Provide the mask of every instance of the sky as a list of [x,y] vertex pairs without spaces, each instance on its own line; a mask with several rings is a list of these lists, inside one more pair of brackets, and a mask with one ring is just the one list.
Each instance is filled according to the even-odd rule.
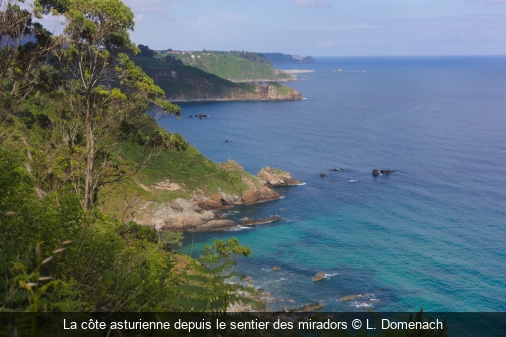
[[200,50],[241,50],[257,52],[279,52],[304,56],[395,56],[418,55],[506,55],[506,0],[253,0],[123,0],[135,13],[136,28],[131,35],[134,42],[147,45],[154,50],[168,49],[193,51]]

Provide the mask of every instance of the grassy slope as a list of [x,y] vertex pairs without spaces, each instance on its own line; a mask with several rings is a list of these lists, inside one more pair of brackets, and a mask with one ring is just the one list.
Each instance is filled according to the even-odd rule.
[[[149,186],[157,182],[169,179],[173,182],[183,185],[188,192],[193,191],[197,188],[210,193],[217,193],[220,189],[232,193],[242,193],[247,186],[241,182],[241,174],[237,171],[228,171],[219,167],[209,159],[205,157],[193,147],[191,145],[188,149],[179,151],[173,150],[166,150],[149,161],[146,166],[138,176],[138,180],[144,185]],[[128,145],[130,150],[124,152],[126,157],[141,159],[144,148],[140,146],[133,147]]]
[[[246,82],[262,80],[277,81],[282,81],[293,80],[293,76],[281,72],[267,63],[252,62],[249,60],[233,55],[210,53],[196,53],[192,56],[187,54],[183,55],[174,55],[178,58],[182,60],[185,65],[192,66],[225,79],[236,82]],[[163,57],[167,54],[161,54],[157,57]]]
[[[119,217],[124,206],[124,199],[132,200],[135,194],[139,195],[140,199],[164,202],[179,198],[189,198],[196,190],[200,194],[209,195],[220,192],[230,194],[241,195],[250,187],[242,181],[243,176],[252,177],[249,173],[236,169],[226,169],[221,165],[216,164],[201,154],[198,150],[191,146],[184,150],[178,151],[174,149],[160,148],[154,151],[127,138],[119,142],[109,153],[117,155],[117,164],[126,172],[131,172],[131,168],[144,161],[148,154],[152,155],[144,167],[136,176],[127,178],[119,182],[104,186],[99,193],[99,201],[101,209],[107,213],[113,213]],[[17,116],[13,116],[2,126],[7,136],[5,140],[11,149],[22,155],[26,155],[25,139],[31,146],[31,155],[38,160],[51,163],[58,159],[49,144],[57,140],[52,138],[50,129],[41,128],[36,121],[36,116],[44,113],[54,119],[54,101],[39,105],[26,102],[22,110]],[[131,121],[147,130],[155,130],[159,128],[155,120],[144,114],[139,120]],[[168,180],[172,183],[178,183],[182,188],[178,190],[172,191],[151,188],[154,183]],[[37,169],[32,173],[37,176]]]
[[[136,176],[115,184],[107,186],[101,190],[100,199],[105,201],[101,206],[104,211],[119,216],[124,206],[124,199],[131,200],[136,193],[141,200],[155,201],[159,203],[173,200],[177,198],[190,198],[193,193],[208,195],[221,192],[229,194],[241,195],[250,187],[242,181],[242,177],[251,175],[244,171],[226,169],[205,157],[191,145],[188,149],[180,151],[172,150],[164,150],[155,154],[147,163],[144,169]],[[124,159],[140,162],[144,159],[146,149],[142,146],[125,141],[117,149]],[[167,180],[180,185],[181,189],[173,191],[154,189],[153,184]]]

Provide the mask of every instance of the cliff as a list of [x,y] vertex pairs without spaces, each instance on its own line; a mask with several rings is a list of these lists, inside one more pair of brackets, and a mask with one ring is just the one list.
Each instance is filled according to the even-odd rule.
[[219,219],[213,210],[235,205],[242,205],[271,200],[279,199],[281,195],[265,186],[255,177],[248,173],[238,164],[234,160],[230,160],[225,163],[220,163],[215,166],[224,173],[241,178],[236,183],[243,188],[238,191],[221,191],[223,186],[219,186],[219,192],[211,194],[201,188],[197,188],[191,191],[191,199],[178,198],[172,201],[159,203],[147,200],[138,204],[136,208],[136,214],[133,220],[140,224],[149,226],[159,230],[205,231],[229,228],[237,225],[234,221]]
[[192,101],[242,101],[247,100],[260,101],[283,100],[299,100],[303,97],[298,91],[275,82],[270,82],[259,85],[254,83],[235,83],[193,67],[183,65],[165,64],[158,60],[145,58],[134,58],[134,60],[165,92],[168,100],[175,102]]
[[[124,221],[130,220],[160,230],[205,231],[230,228],[238,225],[234,221],[221,219],[217,215],[214,210],[237,205],[242,205],[265,201],[279,199],[281,195],[267,187],[255,177],[247,172],[238,164],[231,160],[224,163],[216,164],[204,157],[195,149],[191,147],[185,151],[178,152],[168,151],[153,160],[137,177],[129,179],[112,188],[105,187],[101,192],[103,197],[106,201],[102,208],[105,212],[124,217]],[[124,195],[128,195],[130,199],[126,199]]]

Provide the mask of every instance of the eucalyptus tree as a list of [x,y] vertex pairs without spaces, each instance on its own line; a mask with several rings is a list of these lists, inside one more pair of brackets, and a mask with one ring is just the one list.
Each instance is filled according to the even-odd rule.
[[[37,86],[45,68],[41,67],[41,60],[47,59],[48,55],[58,46],[60,40],[52,36],[36,19],[41,17],[44,12],[44,8],[36,1],[30,4],[25,3],[25,0],[0,0],[0,125],[5,121],[10,113],[15,110],[16,104],[26,98]],[[53,6],[50,0],[45,0],[45,9],[51,10]]]
[[[54,53],[64,81],[59,90],[62,99],[66,102],[69,116],[78,126],[82,132],[84,140],[82,171],[74,175],[79,178],[74,181],[76,189],[81,196],[83,209],[90,210],[93,205],[93,197],[101,183],[105,171],[111,164],[107,148],[112,147],[111,140],[118,132],[121,123],[151,108],[156,108],[165,113],[173,113],[179,116],[181,108],[166,101],[163,90],[154,84],[153,80],[131,61],[127,53],[135,54],[139,51],[136,45],[130,40],[129,33],[134,27],[134,14],[125,4],[118,0],[67,0],[62,14],[66,19],[64,33],[65,47]],[[100,158],[99,162],[95,164],[96,158]]]

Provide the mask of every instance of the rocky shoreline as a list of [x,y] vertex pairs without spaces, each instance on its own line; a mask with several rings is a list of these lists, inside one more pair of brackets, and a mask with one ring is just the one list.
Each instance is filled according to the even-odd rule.
[[[258,173],[258,178],[247,174],[242,175],[242,181],[249,187],[241,195],[229,194],[223,192],[207,195],[201,191],[194,191],[191,199],[178,198],[169,202],[159,203],[152,201],[146,201],[138,207],[134,219],[137,223],[151,227],[157,231],[174,230],[178,231],[195,232],[225,230],[242,226],[253,226],[280,221],[281,217],[277,215],[272,215],[266,218],[258,219],[244,218],[238,222],[228,219],[223,219],[218,211],[236,205],[248,205],[265,201],[276,200],[282,197],[279,193],[270,188],[280,186],[300,185],[300,181],[293,179],[289,173],[278,169],[266,167]],[[218,164],[224,169],[242,172],[243,168],[232,159],[224,163]],[[167,181],[155,183],[153,188],[172,190],[179,188],[177,184]]]
[[[258,303],[258,305],[250,304],[251,303],[246,304],[239,302],[233,303],[227,308],[227,312],[276,312],[291,313],[310,312],[318,310],[325,306],[323,303],[317,302],[295,305],[294,307],[295,300],[291,299],[284,300],[284,299],[275,297],[269,292],[262,288],[255,288],[253,284],[255,282],[250,276],[243,276],[240,278],[241,282],[235,282],[244,285],[250,290],[244,290],[238,291],[238,294],[254,302]],[[286,302],[287,304],[282,306],[282,308],[276,310],[270,305],[282,303],[280,302]]]

